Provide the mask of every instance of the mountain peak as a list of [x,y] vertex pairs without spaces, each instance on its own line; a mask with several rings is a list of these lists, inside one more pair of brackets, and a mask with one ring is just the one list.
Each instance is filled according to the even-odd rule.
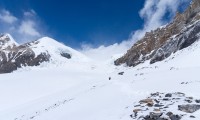
[[69,58],[72,58],[74,60],[87,60],[85,61],[89,60],[86,56],[75,50],[67,46],[62,43],[61,43],[54,39],[49,37],[43,37],[39,39],[34,41],[27,44],[29,47],[30,48],[37,54],[41,53],[41,51],[45,52],[48,51],[48,55],[49,54],[56,59],[64,60],[65,62],[65,57],[64,57],[65,55],[70,56],[72,56]]
[[6,33],[7,34],[1,34],[0,37],[0,49],[10,49],[14,47],[18,46],[18,44],[13,38],[10,34]]
[[49,37],[44,37],[37,40],[20,45],[17,44],[11,36],[12,35],[6,34],[4,34],[0,36],[0,73],[8,73],[18,69],[22,67],[23,66],[37,66],[44,62],[48,62],[50,64],[55,64],[57,65],[72,61],[87,61],[89,60],[86,56],[75,50]]
[[52,42],[50,43],[54,42],[55,43],[56,42],[57,43],[59,42],[54,39],[50,37],[46,36],[44,37],[43,37],[37,40],[37,41],[44,42]]

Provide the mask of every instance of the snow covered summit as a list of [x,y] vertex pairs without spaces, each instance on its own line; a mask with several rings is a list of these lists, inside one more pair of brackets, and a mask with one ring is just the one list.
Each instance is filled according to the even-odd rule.
[[67,57],[67,59],[79,60],[79,61],[83,60],[87,61],[89,59],[86,56],[75,50],[51,38],[47,37],[42,37],[44,38],[41,38],[37,40],[26,44],[26,46],[27,46],[32,49],[35,53],[37,55],[41,53],[41,52],[44,53],[49,54],[51,56],[51,60],[56,60],[65,61]]

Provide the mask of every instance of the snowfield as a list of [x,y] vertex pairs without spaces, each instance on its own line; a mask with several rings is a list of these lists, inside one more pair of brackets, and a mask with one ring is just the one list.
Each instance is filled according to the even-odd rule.
[[[64,63],[54,64],[43,63],[40,67],[28,67],[22,68],[10,74],[0,74],[0,120],[78,120],[133,120],[130,116],[133,112],[134,104],[140,100],[145,98],[152,93],[157,92],[171,93],[172,92],[184,92],[187,96],[191,96],[196,99],[200,99],[200,94],[199,90],[200,86],[200,73],[199,75],[200,67],[200,42],[198,41],[186,49],[179,51],[163,61],[150,65],[148,61],[135,67],[115,66],[113,64],[113,58],[102,61],[97,61],[90,59],[81,61],[72,59]],[[200,110],[192,114],[197,118],[193,118],[193,120],[200,120]],[[171,111],[184,114],[186,114],[177,110],[179,108],[172,108]],[[181,118],[184,120],[190,119],[189,114]],[[118,72],[124,72],[124,75],[119,75]]]

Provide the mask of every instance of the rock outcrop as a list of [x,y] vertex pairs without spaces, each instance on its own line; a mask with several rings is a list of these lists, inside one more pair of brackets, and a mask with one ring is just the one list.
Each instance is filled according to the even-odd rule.
[[200,0],[194,0],[186,10],[182,13],[177,12],[177,13],[173,21],[169,24],[164,27],[159,28],[150,32],[147,32],[143,38],[137,42],[129,49],[125,55],[115,61],[115,65],[126,64],[128,65],[126,66],[135,66],[146,61],[146,60],[150,60],[151,64],[164,59],[170,56],[171,54],[189,46],[193,43],[199,39],[200,27]]
[[[138,120],[180,120],[183,118],[187,119],[186,118],[190,119],[191,118],[195,118],[194,114],[193,116],[192,114],[200,109],[200,105],[199,103],[195,103],[196,99],[195,101],[193,97],[186,97],[184,93],[179,92],[173,93],[164,93],[156,92],[158,93],[153,93],[145,99],[141,100],[140,101],[135,103],[133,111],[133,114],[130,115],[131,118]],[[151,106],[149,106],[149,103],[151,103]]]
[[194,104],[189,104],[185,105],[179,105],[178,108],[179,110],[187,113],[193,113],[198,110],[200,109],[200,105]]

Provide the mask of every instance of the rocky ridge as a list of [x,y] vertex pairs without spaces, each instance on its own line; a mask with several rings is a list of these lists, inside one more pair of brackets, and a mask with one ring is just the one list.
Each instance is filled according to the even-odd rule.
[[143,38],[137,42],[129,49],[125,55],[115,61],[115,65],[125,64],[128,66],[135,66],[146,61],[146,60],[150,60],[151,64],[164,59],[168,57],[173,53],[189,46],[199,39],[200,29],[200,1],[198,0],[193,0],[193,1],[187,9],[182,13],[177,12],[177,13],[173,21],[169,24],[164,27],[159,28],[150,32],[147,32]]

